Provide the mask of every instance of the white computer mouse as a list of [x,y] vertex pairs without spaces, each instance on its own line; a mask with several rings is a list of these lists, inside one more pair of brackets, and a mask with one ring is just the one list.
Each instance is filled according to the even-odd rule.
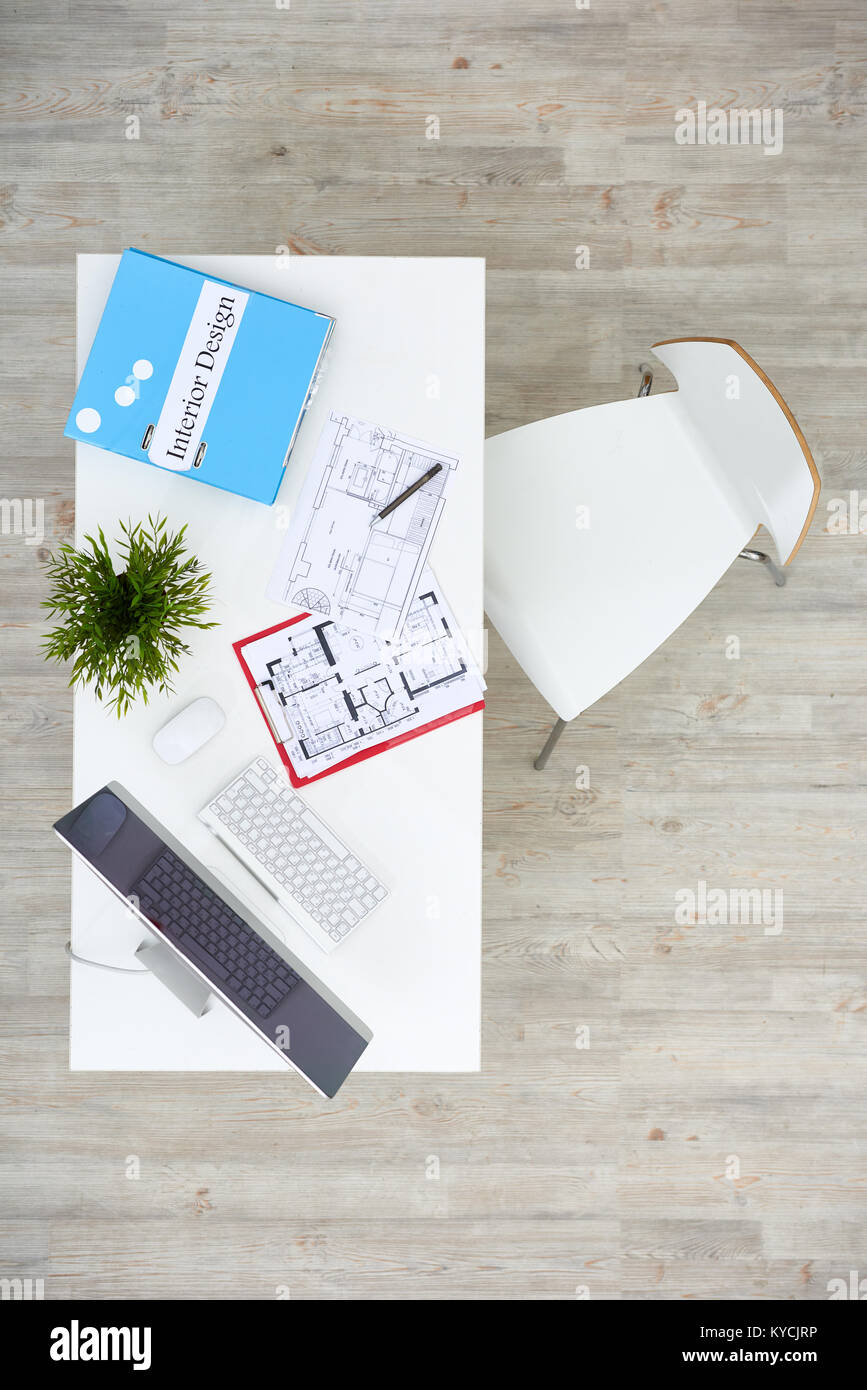
[[226,721],[226,716],[218,704],[211,697],[204,696],[196,699],[165,724],[153,738],[153,749],[163,761],[169,764],[178,764],[197,751],[222,729]]

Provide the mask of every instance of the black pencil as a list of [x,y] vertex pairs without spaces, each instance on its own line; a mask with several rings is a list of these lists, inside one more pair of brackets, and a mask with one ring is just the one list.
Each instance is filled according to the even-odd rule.
[[422,475],[402,493],[381,511],[372,518],[371,525],[376,521],[386,517],[427,482],[442,470],[442,464],[438,463]]

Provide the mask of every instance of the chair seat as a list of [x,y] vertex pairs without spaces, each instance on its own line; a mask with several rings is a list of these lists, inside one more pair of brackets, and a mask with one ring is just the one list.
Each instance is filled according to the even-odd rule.
[[737,498],[725,494],[704,460],[687,419],[674,406],[677,392],[567,413],[493,437],[486,444],[485,603],[489,618],[537,688],[563,720],[575,718],[637,667],[676,629],[710,591],[756,531],[756,519]]

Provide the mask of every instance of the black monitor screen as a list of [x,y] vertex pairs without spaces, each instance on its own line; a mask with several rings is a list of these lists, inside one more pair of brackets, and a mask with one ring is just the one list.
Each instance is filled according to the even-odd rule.
[[[103,788],[59,820],[54,827],[60,836],[121,895],[132,900],[158,933],[165,937],[238,1011],[328,1097],[334,1095],[367,1045],[367,1040],[319,991],[315,980],[300,962],[289,960],[290,974],[298,978],[281,1002],[269,1010],[227,972],[226,964],[207,945],[207,936],[230,931],[233,951],[248,960],[253,951],[265,960],[265,968],[285,973],[283,957],[198,874],[195,858],[167,844],[112,789]],[[159,879],[162,909],[151,905],[147,883]],[[174,865],[171,874],[161,871],[164,864]],[[280,973],[274,979],[280,993]]]

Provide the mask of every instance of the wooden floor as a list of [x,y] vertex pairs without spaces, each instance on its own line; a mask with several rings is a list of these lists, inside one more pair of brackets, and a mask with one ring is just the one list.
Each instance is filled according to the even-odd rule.
[[[2,496],[46,499],[45,545],[2,535],[2,1162],[0,1166],[0,1275],[45,1278],[45,1296],[181,1298],[444,1299],[826,1299],[828,1279],[867,1272],[865,1217],[865,741],[867,686],[865,535],[829,530],[828,502],[867,487],[865,287],[867,44],[863,0],[746,0],[718,7],[687,0],[496,3],[294,0],[285,11],[262,0],[72,0],[27,8],[2,0]],[[784,591],[756,567],[739,564],[666,646],[568,732],[543,776],[531,769],[550,713],[492,633],[486,737],[486,889],[482,1074],[454,1077],[358,1076],[332,1104],[277,1076],[69,1076],[66,1060],[69,861],[48,828],[71,801],[71,695],[39,657],[41,560],[73,530],[72,446],[61,434],[73,388],[74,254],[134,245],[171,252],[485,255],[488,268],[488,432],[635,392],[638,364],[654,340],[696,333],[735,337],[769,373],[798,416],[824,478],[818,512]],[[784,110],[784,151],[676,144],[675,111],[695,102]],[[785,928],[677,925],[674,893],[699,884],[784,890]]]

